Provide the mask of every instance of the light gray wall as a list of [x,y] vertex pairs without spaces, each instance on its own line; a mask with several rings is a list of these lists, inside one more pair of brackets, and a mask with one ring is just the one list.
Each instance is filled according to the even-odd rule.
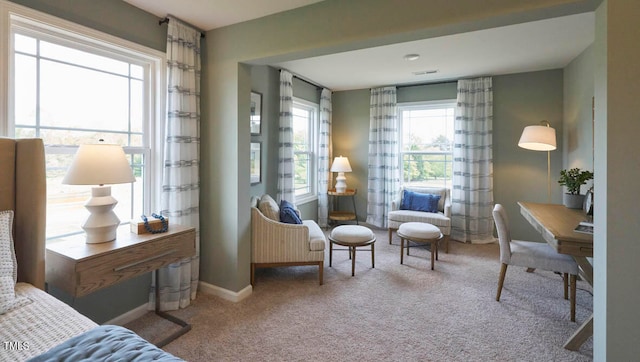
[[[13,0],[13,2],[22,5],[131,41],[164,52],[166,48],[166,37],[167,27],[158,25],[158,18],[120,0],[103,0],[97,1],[75,0]],[[150,273],[146,275],[129,280],[86,296],[74,299],[65,293],[50,287],[50,293],[69,304],[86,316],[98,323],[102,323],[121,315],[147,302],[151,278]]]

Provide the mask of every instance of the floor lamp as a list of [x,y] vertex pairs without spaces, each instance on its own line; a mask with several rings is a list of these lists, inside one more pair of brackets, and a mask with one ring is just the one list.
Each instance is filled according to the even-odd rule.
[[551,204],[551,187],[550,164],[550,151],[555,150],[556,148],[556,133],[554,128],[550,127],[550,123],[545,120],[538,125],[529,126],[525,127],[518,143],[519,147],[531,150],[540,151],[547,151],[547,193],[548,197],[547,202]]

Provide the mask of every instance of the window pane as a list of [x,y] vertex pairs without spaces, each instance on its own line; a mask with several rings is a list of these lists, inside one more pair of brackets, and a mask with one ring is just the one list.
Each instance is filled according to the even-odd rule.
[[141,66],[132,64],[130,70],[131,68],[131,71],[130,76],[134,78],[141,79],[145,78],[144,77],[144,68]]
[[37,68],[36,57],[15,54],[15,85],[14,98],[15,122],[16,126],[21,125],[28,125],[35,126],[36,122],[36,112],[37,108],[36,104],[37,80]]
[[138,80],[131,80],[130,110],[131,128],[131,132],[143,132],[144,107],[144,99],[143,82]]
[[44,57],[82,66],[91,68],[123,75],[129,75],[129,68],[128,63],[110,58],[63,46],[45,41],[40,41],[40,55]]
[[63,130],[41,129],[40,136],[46,145],[55,145],[74,146],[86,143],[96,143],[102,138],[107,144],[117,144],[123,146],[127,146],[129,141],[129,136],[125,133],[112,133],[75,130]]
[[25,35],[16,34],[14,38],[14,45],[15,51],[19,52],[28,53],[26,54],[36,55],[37,51],[37,42],[35,38],[24,36]]
[[294,157],[295,161],[295,165],[294,186],[296,195],[305,194],[311,192],[310,177],[310,169],[309,165],[310,159],[309,154],[305,153],[296,153]]
[[41,125],[46,126],[52,126],[70,128],[105,130],[128,130],[128,82],[125,78],[77,67],[43,60],[41,64],[40,93]]

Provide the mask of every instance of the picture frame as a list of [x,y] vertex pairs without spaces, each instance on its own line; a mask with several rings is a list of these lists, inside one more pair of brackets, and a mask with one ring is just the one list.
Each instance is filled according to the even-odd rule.
[[257,92],[251,91],[250,108],[250,123],[251,135],[261,135],[261,125],[262,103],[262,94]]
[[253,185],[261,183],[261,142],[251,142],[250,153],[250,181],[251,185]]

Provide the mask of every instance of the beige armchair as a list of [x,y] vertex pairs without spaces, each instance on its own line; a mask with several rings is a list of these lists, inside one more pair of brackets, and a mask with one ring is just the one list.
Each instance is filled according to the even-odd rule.
[[[389,242],[391,245],[392,235],[392,231],[397,231],[400,225],[407,222],[421,222],[431,224],[439,228],[443,235],[441,242],[445,242],[445,252],[448,253],[449,239],[451,232],[451,201],[450,190],[447,188],[423,187],[402,187],[398,194],[396,200],[392,201],[391,210],[388,215],[388,222]],[[438,205],[438,212],[434,213],[410,210],[400,210],[403,191],[405,189],[411,191],[421,193],[426,193],[440,195],[440,199]]]
[[309,220],[303,220],[303,224],[287,224],[279,221],[279,205],[268,195],[264,195],[259,199],[252,196],[251,203],[251,252],[251,284],[254,285],[256,268],[307,265],[317,265],[319,269],[319,284],[323,285],[324,250],[326,243],[326,237],[316,222]]

